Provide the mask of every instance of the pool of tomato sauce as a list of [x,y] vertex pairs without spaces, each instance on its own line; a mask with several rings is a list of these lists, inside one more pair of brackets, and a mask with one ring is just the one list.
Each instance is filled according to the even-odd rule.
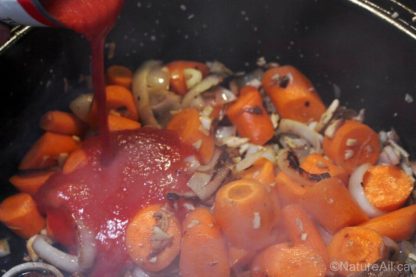
[[185,161],[186,157],[194,154],[192,148],[181,143],[177,135],[170,131],[148,128],[143,128],[139,130],[110,133],[108,129],[105,102],[104,55],[103,51],[105,38],[115,22],[123,3],[123,0],[69,0],[65,1],[41,0],[42,4],[51,15],[67,27],[83,35],[90,42],[92,58],[91,60],[93,84],[99,112],[99,135],[85,140],[81,146],[87,157],[87,164],[69,174],[57,173],[45,184],[36,196],[40,209],[47,215],[48,229],[58,241],[74,252],[76,251],[76,226],[80,222],[93,233],[98,250],[95,263],[90,273],[91,276],[116,276],[122,273],[129,261],[124,235],[129,221],[139,209],[153,203],[161,203],[166,201],[166,193],[171,192],[184,192],[190,190],[185,186],[190,177]]

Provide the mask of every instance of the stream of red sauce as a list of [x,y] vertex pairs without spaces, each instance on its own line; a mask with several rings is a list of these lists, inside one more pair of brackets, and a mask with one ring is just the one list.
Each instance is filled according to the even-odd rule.
[[175,133],[165,130],[143,128],[137,131],[130,131],[110,133],[108,129],[105,103],[104,56],[103,52],[105,38],[115,22],[123,3],[123,0],[69,0],[63,1],[43,0],[42,3],[50,14],[67,27],[83,35],[90,42],[92,53],[92,77],[100,117],[99,136],[90,138],[83,142],[82,147],[88,158],[88,164],[70,174],[59,173],[53,176],[38,193],[36,198],[41,209],[48,217],[48,227],[58,240],[70,248],[76,246],[76,222],[81,221],[95,236],[98,252],[91,276],[118,276],[129,261],[124,240],[125,230],[130,218],[141,208],[152,203],[164,202],[167,192],[188,192],[186,185],[190,175],[186,170],[185,158],[194,154],[191,148],[182,144]]

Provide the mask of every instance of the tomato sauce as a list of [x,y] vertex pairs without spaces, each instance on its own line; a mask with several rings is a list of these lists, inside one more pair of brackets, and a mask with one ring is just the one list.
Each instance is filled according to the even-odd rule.
[[90,42],[92,53],[92,75],[99,116],[99,136],[90,138],[83,142],[82,147],[87,157],[87,164],[69,174],[57,173],[44,185],[37,195],[36,199],[42,211],[47,214],[48,229],[57,240],[71,249],[76,250],[76,225],[80,222],[93,233],[98,249],[95,264],[90,275],[95,276],[116,276],[122,273],[124,267],[129,261],[124,240],[125,231],[130,219],[141,208],[153,203],[163,202],[168,192],[179,193],[189,191],[186,184],[190,177],[185,160],[187,156],[194,155],[193,149],[181,143],[177,135],[169,131],[149,128],[143,128],[137,131],[130,131],[110,133],[107,124],[104,71],[104,40],[113,25],[122,6],[123,0],[68,0],[64,1],[42,0],[42,4],[51,15],[67,27],[83,35]]

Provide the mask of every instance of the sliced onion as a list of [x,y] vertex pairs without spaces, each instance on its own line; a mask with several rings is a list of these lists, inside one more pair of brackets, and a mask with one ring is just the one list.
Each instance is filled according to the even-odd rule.
[[219,103],[224,104],[232,102],[236,100],[237,98],[235,94],[232,91],[222,87],[220,87],[217,91],[216,89],[215,99],[216,103]]
[[184,160],[187,164],[187,168],[191,171],[195,171],[196,169],[200,168],[200,163],[196,156],[192,155],[185,158]]
[[79,226],[78,238],[79,247],[78,256],[71,255],[60,250],[56,248],[49,243],[44,235],[36,235],[32,245],[33,249],[39,257],[45,260],[55,266],[65,271],[73,273],[77,272],[81,272],[89,268],[93,265],[96,254],[96,248],[94,240],[92,233],[81,225],[77,225]]
[[135,73],[133,77],[132,89],[134,96],[140,115],[140,117],[144,124],[145,125],[156,127],[160,127],[160,125],[156,119],[154,115],[151,107],[149,90],[148,85],[148,77],[150,73],[161,68],[161,62],[152,60],[144,63]]
[[288,157],[290,153],[290,151],[286,149],[279,151],[279,153],[277,159],[277,164],[281,171],[291,179],[298,183],[299,185],[304,186],[309,186],[313,185],[313,182],[306,178],[300,175],[298,171],[290,166]]
[[245,156],[245,158],[238,162],[235,166],[235,170],[236,172],[240,172],[248,168],[254,164],[257,160],[261,158],[265,158],[273,162],[274,162],[274,154],[272,149],[268,148],[264,148],[256,152],[250,153]]
[[371,166],[370,164],[366,163],[356,168],[352,174],[349,180],[349,190],[353,198],[363,211],[370,217],[375,217],[383,214],[384,212],[378,209],[371,204],[368,200],[364,192],[362,185],[364,175]]
[[197,167],[197,171],[204,172],[209,171],[214,169],[217,164],[222,153],[222,151],[217,148],[218,149],[215,149],[213,156],[209,162],[205,165],[200,165],[202,166]]
[[185,68],[184,70],[184,74],[186,81],[186,86],[189,90],[190,89],[197,85],[202,80],[203,76],[200,70],[199,70],[192,68]]
[[132,274],[131,272],[132,277],[150,277],[150,275],[148,274],[140,268],[139,267],[135,267],[135,268],[132,272]]
[[197,172],[192,175],[187,184],[188,187],[201,199],[205,199],[206,195],[205,188],[212,178],[214,173]]
[[167,68],[161,67],[157,67],[153,69],[152,69],[147,76],[146,82],[147,80],[148,87],[156,89],[167,90],[169,89],[169,81],[170,77]]
[[90,110],[93,100],[93,94],[82,94],[77,97],[73,100],[71,102],[69,106],[70,110],[80,119],[83,121],[87,121]]
[[296,135],[301,137],[308,141],[317,152],[321,152],[322,148],[321,146],[323,138],[322,135],[311,129],[306,125],[300,122],[294,120],[288,119],[281,119],[280,122],[278,131],[281,133],[287,133]]
[[202,93],[215,86],[221,83],[223,79],[223,78],[217,75],[209,75],[196,85],[189,91],[187,93],[183,99],[182,102],[182,106],[184,107],[188,107],[191,103],[193,99]]
[[45,263],[37,262],[30,262],[26,263],[20,264],[12,268],[1,276],[6,277],[13,277],[20,276],[24,273],[25,273],[33,271],[41,271],[43,270],[51,273],[57,277],[64,277],[64,275],[55,267],[51,265]]
[[337,99],[335,99],[329,106],[325,112],[322,115],[319,121],[316,125],[314,129],[318,132],[322,131],[327,125],[333,117],[340,104],[340,101]]
[[224,126],[216,129],[215,136],[217,140],[221,140],[228,137],[235,136],[236,134],[236,127],[234,126]]

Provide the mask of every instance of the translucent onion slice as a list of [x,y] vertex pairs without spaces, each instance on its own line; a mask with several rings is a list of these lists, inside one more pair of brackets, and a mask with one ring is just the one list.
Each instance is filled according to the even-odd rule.
[[363,189],[362,184],[364,175],[370,167],[370,164],[366,163],[356,168],[352,174],[349,180],[349,190],[353,198],[356,202],[366,214],[370,217],[375,217],[383,214],[384,212],[378,209],[371,204],[367,198]]

